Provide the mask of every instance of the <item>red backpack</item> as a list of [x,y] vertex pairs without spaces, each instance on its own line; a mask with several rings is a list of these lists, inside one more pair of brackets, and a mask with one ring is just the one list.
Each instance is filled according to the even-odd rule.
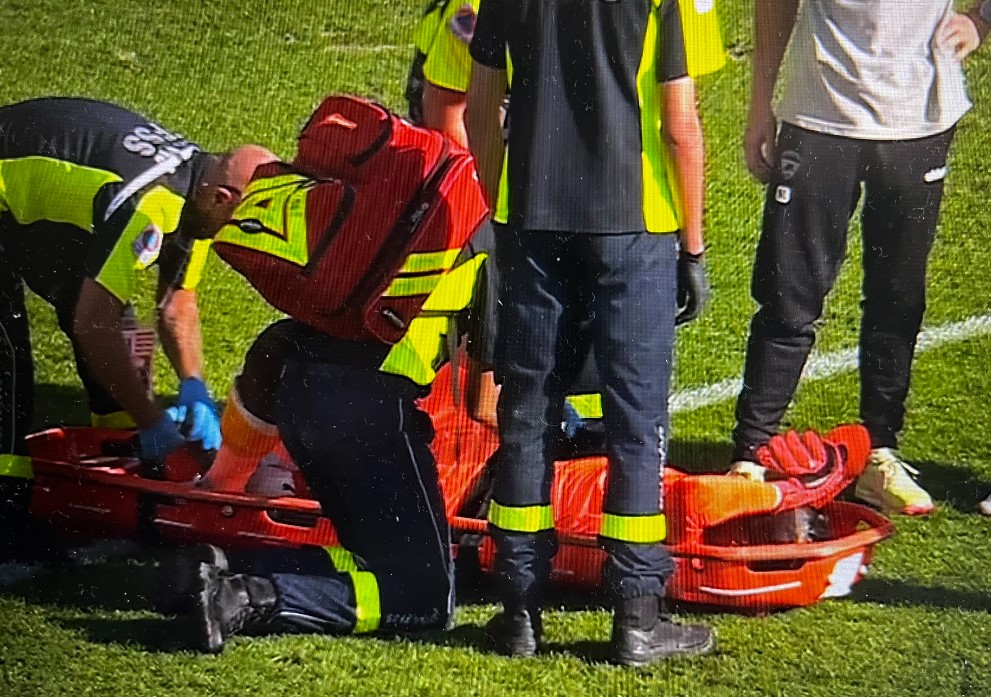
[[277,309],[332,336],[357,340],[373,340],[393,344],[399,341],[427,298],[488,212],[471,155],[441,133],[412,125],[376,104],[354,97],[334,96],[325,99],[300,133],[297,157],[291,164],[275,163],[258,168],[232,221],[221,230],[213,245],[219,256],[240,273]]

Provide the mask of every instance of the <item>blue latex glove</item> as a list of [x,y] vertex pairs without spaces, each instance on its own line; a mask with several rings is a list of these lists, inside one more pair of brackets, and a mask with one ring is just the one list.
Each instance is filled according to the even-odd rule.
[[161,461],[170,453],[185,445],[185,440],[172,419],[169,415],[165,415],[151,427],[139,429],[139,439],[141,447],[141,455],[144,460],[153,461]]
[[202,447],[206,450],[219,450],[222,440],[219,420],[216,407],[203,381],[197,378],[187,378],[181,382],[176,410],[176,417],[181,413],[182,430],[189,441],[202,441]]

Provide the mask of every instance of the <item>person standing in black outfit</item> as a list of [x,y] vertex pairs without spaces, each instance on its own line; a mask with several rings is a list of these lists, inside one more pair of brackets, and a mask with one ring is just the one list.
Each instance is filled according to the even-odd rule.
[[[638,666],[670,655],[706,653],[715,645],[712,632],[705,627],[677,625],[660,616],[659,603],[674,565],[663,547],[666,526],[659,493],[668,429],[667,402],[677,304],[682,305],[679,321],[689,321],[700,312],[709,293],[702,259],[703,146],[692,75],[718,68],[723,62],[714,13],[699,13],[695,3],[585,0],[482,0],[471,48],[473,71],[467,99],[466,125],[470,144],[495,212],[497,262],[500,272],[500,310],[495,372],[503,385],[497,408],[501,442],[489,520],[498,551],[496,565],[504,609],[491,628],[499,645],[509,655],[534,655],[541,641],[540,605],[556,546],[550,496],[553,473],[553,440],[546,425],[561,423],[565,392],[580,367],[578,327],[586,317],[602,381],[603,414],[608,435],[609,477],[600,536],[609,557],[605,581],[616,607],[611,646],[616,662]],[[508,85],[508,62],[512,73],[504,179],[499,185],[504,150],[499,109]],[[684,36],[702,37],[709,30],[712,40],[690,45]]]

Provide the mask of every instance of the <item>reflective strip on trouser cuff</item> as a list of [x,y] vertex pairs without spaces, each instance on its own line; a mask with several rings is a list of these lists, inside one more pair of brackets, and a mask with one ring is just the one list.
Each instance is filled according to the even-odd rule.
[[491,524],[503,530],[513,532],[534,533],[554,528],[553,512],[550,505],[515,507],[502,505],[492,500],[488,514],[488,519]]
[[605,513],[603,516],[600,531],[600,536],[624,542],[640,544],[653,544],[663,542],[666,537],[666,519],[663,513],[654,515],[636,516],[627,516]]
[[33,479],[33,474],[32,459],[28,456],[4,454],[0,454],[0,476],[16,478]]
[[355,634],[374,632],[379,628],[381,620],[381,604],[379,590],[376,578],[371,572],[360,571],[352,553],[342,547],[326,547],[325,550],[329,555],[336,570],[350,576],[354,589],[356,622],[353,630]]
[[568,395],[566,400],[575,410],[582,419],[599,419],[603,418],[603,414],[601,396],[599,393],[582,394]]
[[96,428],[119,429],[132,429],[137,426],[131,415],[126,411],[121,410],[107,414],[103,414],[91,413],[91,425]]

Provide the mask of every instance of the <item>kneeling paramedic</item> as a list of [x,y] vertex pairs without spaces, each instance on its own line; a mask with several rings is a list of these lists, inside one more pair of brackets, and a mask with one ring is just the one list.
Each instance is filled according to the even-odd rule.
[[[195,551],[181,564],[171,606],[192,618],[200,649],[219,652],[230,635],[282,632],[363,633],[379,630],[398,632],[446,628],[453,614],[453,571],[448,527],[430,443],[434,434],[429,416],[418,408],[416,400],[428,393],[439,365],[456,353],[459,320],[465,320],[486,255],[461,250],[488,211],[469,154],[439,134],[412,126],[368,101],[334,95],[325,100],[301,132],[296,160],[259,169],[232,221],[214,243],[219,256],[247,278],[269,302],[293,318],[267,329],[250,352],[227,413],[242,420],[241,434],[225,419],[225,430],[234,442],[269,438],[258,451],[273,447],[279,437],[338,534],[339,547],[252,552],[235,574],[217,549]],[[385,179],[390,196],[381,196]]]
[[[27,523],[32,471],[25,440],[33,417],[33,365],[24,290],[25,285],[53,306],[60,326],[72,343],[78,370],[89,397],[94,426],[138,427],[143,458],[157,460],[186,443],[177,425],[154,404],[134,367],[120,329],[123,309],[136,290],[137,272],[157,264],[160,268],[157,295],[162,346],[180,378],[179,408],[192,439],[211,449],[219,446],[219,430],[214,404],[203,382],[200,334],[195,288],[209,249],[209,240],[229,217],[256,165],[275,157],[259,146],[244,146],[222,155],[205,154],[195,144],[140,115],[111,104],[83,99],[42,98],[0,108],[0,366],[0,516],[18,529]],[[16,557],[38,545],[27,530],[23,536],[4,533],[10,547],[2,554]]]
[[[193,601],[187,612],[197,626],[199,648],[219,652],[230,635],[315,632],[335,634],[442,629],[448,625],[453,613],[453,569],[448,528],[430,444],[434,435],[429,416],[417,407],[416,400],[425,395],[447,348],[448,318],[436,315],[454,313],[468,306],[484,253],[467,260],[447,273],[422,308],[426,316],[414,320],[405,338],[393,347],[334,338],[294,320],[283,320],[265,330],[249,351],[236,387],[241,398],[227,408],[225,430],[242,447],[264,452],[273,449],[281,437],[311,491],[336,528],[341,546],[241,554],[236,574],[218,550],[195,550],[186,563],[197,565],[190,590],[176,589]],[[164,572],[162,581],[174,584],[175,571]]]

